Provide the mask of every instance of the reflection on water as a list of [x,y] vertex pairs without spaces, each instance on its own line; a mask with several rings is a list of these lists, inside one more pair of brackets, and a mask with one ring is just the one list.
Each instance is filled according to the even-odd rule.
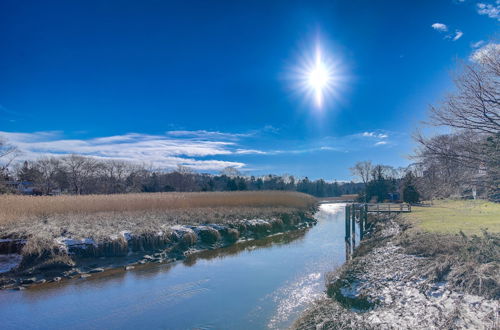
[[302,229],[285,233],[273,235],[259,240],[249,240],[227,247],[218,249],[203,251],[188,256],[183,262],[185,266],[193,266],[198,259],[210,260],[216,258],[223,258],[229,256],[238,254],[244,251],[250,251],[262,248],[266,248],[275,245],[287,244],[296,240],[302,239],[310,228]]
[[41,328],[54,329],[70,327],[78,329],[95,328],[158,328],[181,329],[204,328],[230,329],[281,328],[287,327],[311,302],[324,294],[324,274],[341,265],[345,261],[344,240],[344,204],[325,204],[317,214],[318,223],[315,227],[269,237],[260,240],[243,242],[229,247],[195,254],[180,262],[173,264],[157,264],[143,265],[131,271],[115,270],[94,275],[90,278],[67,281],[57,284],[50,284],[19,292],[7,291],[0,292],[0,318],[3,328]]

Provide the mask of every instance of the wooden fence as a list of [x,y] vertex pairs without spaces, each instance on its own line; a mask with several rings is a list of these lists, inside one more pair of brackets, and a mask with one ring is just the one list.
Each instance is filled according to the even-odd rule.
[[405,212],[411,212],[411,205],[406,203],[377,203],[375,204],[367,204],[368,210],[368,212],[389,213],[392,212],[400,213]]

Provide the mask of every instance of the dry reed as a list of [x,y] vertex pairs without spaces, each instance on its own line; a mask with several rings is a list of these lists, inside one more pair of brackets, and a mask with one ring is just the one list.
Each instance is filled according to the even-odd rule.
[[171,210],[203,208],[233,208],[250,207],[254,208],[279,207],[302,209],[310,208],[315,202],[315,198],[305,194],[294,192],[271,191],[252,192],[207,192],[185,193],[150,193],[103,195],[59,196],[26,196],[6,195],[0,196],[0,224],[4,224],[18,220],[69,214],[90,214],[108,212],[166,211]]

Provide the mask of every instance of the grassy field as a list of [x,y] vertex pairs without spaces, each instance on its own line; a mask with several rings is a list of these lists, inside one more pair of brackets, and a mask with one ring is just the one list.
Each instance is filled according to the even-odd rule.
[[500,233],[500,204],[479,200],[444,200],[440,201],[434,201],[433,205],[422,207],[412,207],[412,212],[404,215],[405,217],[417,225],[417,228],[425,231],[439,233],[450,234],[454,234],[462,231],[466,234],[480,234],[482,229],[487,229],[488,232],[495,233]]

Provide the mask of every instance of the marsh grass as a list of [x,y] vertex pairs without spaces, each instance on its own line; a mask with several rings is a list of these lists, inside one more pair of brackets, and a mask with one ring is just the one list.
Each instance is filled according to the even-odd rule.
[[57,254],[57,245],[53,238],[62,237],[77,239],[90,238],[98,242],[112,241],[120,231],[127,231],[134,235],[145,236],[157,236],[158,231],[168,232],[170,227],[177,224],[194,225],[210,223],[227,224],[246,219],[274,219],[295,217],[312,209],[316,203],[316,199],[309,195],[292,192],[264,191],[257,192],[162,193],[146,194],[35,197],[27,196],[0,196],[0,238],[20,238],[28,240],[22,251],[24,255],[33,255],[38,256],[44,253]]
[[447,281],[451,287],[460,291],[484,296],[495,299],[500,299],[500,234],[483,231],[481,235],[467,235],[462,232],[455,235],[409,230],[398,237],[398,244],[406,249],[406,253],[426,257],[428,261],[421,272],[431,283]]
[[250,207],[254,208],[269,207],[288,207],[300,209],[307,209],[316,202],[315,198],[309,195],[295,192],[271,191],[247,192],[207,192],[185,193],[153,193],[102,195],[91,195],[39,196],[28,196],[6,195],[0,196],[0,225],[21,219],[51,217],[56,215],[75,214],[89,214],[113,212],[152,212],[178,210],[186,210],[198,208],[235,208]]

